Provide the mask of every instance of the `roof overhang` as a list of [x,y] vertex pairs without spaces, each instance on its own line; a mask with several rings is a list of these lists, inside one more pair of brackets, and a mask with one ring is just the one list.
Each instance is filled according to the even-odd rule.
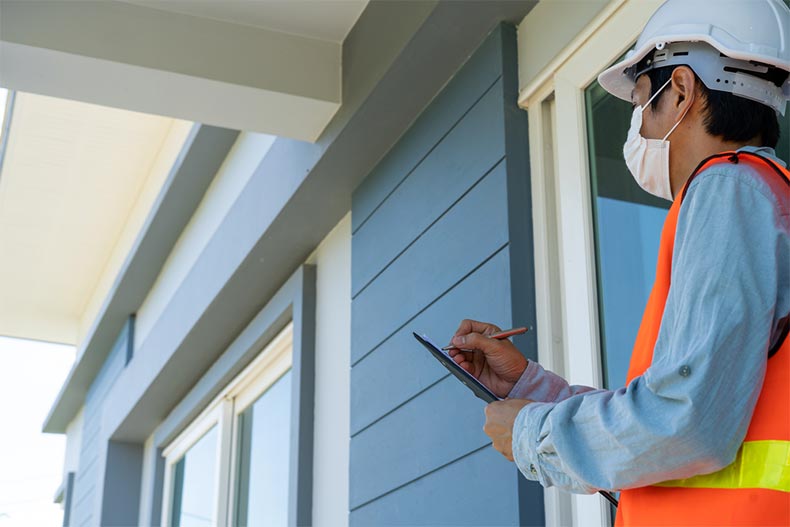
[[146,218],[113,281],[78,348],[78,357],[44,423],[43,431],[49,433],[63,433],[84,402],[85,395],[127,320],[130,313],[136,312],[153,285],[170,251],[194,212],[217,171],[238,137],[238,131],[195,124],[191,129]]
[[250,2],[228,1],[187,2],[51,1],[4,0],[0,6],[0,85],[18,91],[43,94],[230,128],[278,135],[312,142],[316,141],[341,104],[341,78],[342,41],[366,5],[367,0],[336,2]]

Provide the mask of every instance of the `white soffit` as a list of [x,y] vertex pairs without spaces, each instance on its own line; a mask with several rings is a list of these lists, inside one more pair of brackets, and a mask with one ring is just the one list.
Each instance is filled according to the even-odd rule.
[[182,0],[123,0],[128,3],[183,14],[277,31],[296,35],[339,43],[343,41],[367,5],[369,0]]
[[80,321],[110,262],[138,198],[151,180],[161,185],[162,178],[150,178],[164,144],[178,120],[17,91],[0,180],[0,335],[76,344]]

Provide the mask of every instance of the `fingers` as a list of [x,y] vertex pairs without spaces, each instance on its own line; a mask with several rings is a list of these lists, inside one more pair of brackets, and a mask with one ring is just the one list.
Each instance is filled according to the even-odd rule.
[[456,363],[470,373],[474,374],[475,367],[472,361],[474,355],[480,355],[475,353],[465,352],[460,352],[456,350],[456,352],[452,358]]
[[469,319],[465,319],[460,323],[459,327],[455,333],[455,336],[464,335],[474,332],[485,335],[490,335],[501,331],[500,328],[493,324],[473,320]]
[[[486,355],[506,352],[504,341],[493,339],[476,332],[472,332],[465,335],[461,335],[453,337],[452,344],[460,348],[481,351]],[[469,360],[474,360],[472,355]],[[463,352],[468,354],[470,352]]]

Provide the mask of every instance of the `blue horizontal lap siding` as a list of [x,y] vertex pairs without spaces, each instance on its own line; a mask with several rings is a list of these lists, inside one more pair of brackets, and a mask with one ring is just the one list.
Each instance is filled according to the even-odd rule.
[[352,474],[367,473],[366,485],[352,485],[350,497],[352,510],[393,489],[415,480],[422,475],[448,463],[459,459],[491,442],[482,430],[485,421],[484,410],[485,403],[478,399],[469,399],[458,387],[459,382],[453,377],[447,377],[419,397],[411,401],[354,437],[351,442],[352,455],[350,461]]
[[98,525],[99,521],[93,514],[98,511],[98,492],[102,485],[104,458],[107,448],[107,438],[101,436],[101,423],[104,399],[112,384],[126,364],[127,342],[127,325],[125,327],[86,394],[83,417],[84,416],[79,465],[75,479],[74,498],[72,502],[71,525],[79,527]]
[[486,93],[431,153],[382,204],[375,213],[354,235],[355,246],[352,257],[352,267],[358,271],[352,274],[352,295],[356,296],[363,287],[410,243],[458,199],[493,166],[504,157],[504,110],[501,101],[502,80],[498,80]]
[[457,526],[490,526],[519,525],[517,497],[513,489],[516,485],[516,477],[509,462],[490,446],[486,446],[417,480],[351,512],[350,525],[367,526],[381,525],[426,526],[448,525]]
[[[460,320],[464,318],[487,319],[504,327],[510,325],[511,317],[508,272],[508,249],[504,248],[495,254],[467,278],[455,286],[357,364],[351,371],[351,382],[354,387],[351,400],[351,436],[450,373],[420,346],[416,346],[412,331],[427,334],[443,345],[455,331]],[[474,395],[464,386],[458,382],[456,387],[460,402],[474,402]]]
[[508,242],[506,199],[506,174],[501,163],[419,238],[352,301],[352,363],[356,362],[402,326],[445,291],[462,279]]
[[441,93],[420,116],[418,126],[413,126],[386,155],[376,168],[354,191],[353,200],[352,230],[354,234],[387,197],[440,141],[464,115],[478,97],[483,95],[488,88],[501,76],[501,57],[500,42],[494,38],[489,38],[481,46],[462,69],[455,75]]
[[[517,525],[519,521],[519,484],[517,468],[492,449],[483,431],[484,405],[412,340],[411,331],[423,332],[444,343],[464,317],[481,318],[507,326],[512,323],[509,191],[511,187],[505,133],[513,101],[506,101],[502,72],[503,26],[496,29],[355,192],[352,198],[352,275],[350,513],[351,525]],[[507,38],[515,45],[514,30]]]

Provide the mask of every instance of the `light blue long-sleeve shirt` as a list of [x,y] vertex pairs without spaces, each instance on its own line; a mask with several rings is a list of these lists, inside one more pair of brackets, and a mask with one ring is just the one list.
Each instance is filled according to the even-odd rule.
[[[787,200],[778,200],[748,164],[721,163],[702,171],[691,183],[679,212],[672,263],[671,284],[651,366],[626,387],[613,391],[573,385],[531,361],[508,397],[541,401],[526,405],[515,419],[512,444],[515,462],[526,478],[573,492],[591,493],[601,489],[620,490],[716,471],[732,463],[744,438],[764,380],[769,342],[777,339],[779,320],[790,312],[790,212]],[[770,148],[743,147],[784,165]]]

